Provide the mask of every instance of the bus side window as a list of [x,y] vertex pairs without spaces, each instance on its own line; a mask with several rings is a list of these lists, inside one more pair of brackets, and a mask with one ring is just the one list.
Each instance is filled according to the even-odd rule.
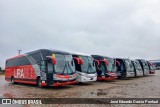
[[34,63],[36,64],[40,64],[42,59],[41,54],[40,56],[40,52],[36,52],[38,53],[34,53],[29,56],[31,57],[35,60]]
[[40,67],[41,71],[45,72],[46,70],[46,62],[45,61],[41,61]]

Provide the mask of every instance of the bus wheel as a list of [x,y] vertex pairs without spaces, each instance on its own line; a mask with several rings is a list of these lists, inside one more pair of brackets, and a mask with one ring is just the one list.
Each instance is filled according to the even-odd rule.
[[37,86],[41,88],[43,87],[42,84],[41,78],[39,77],[37,81]]
[[15,84],[14,79],[14,77],[11,77],[11,83],[14,84]]

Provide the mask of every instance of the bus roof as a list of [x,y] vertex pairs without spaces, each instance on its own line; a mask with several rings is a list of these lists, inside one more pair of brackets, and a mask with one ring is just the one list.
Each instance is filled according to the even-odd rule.
[[103,60],[104,58],[107,59],[111,59],[113,58],[101,55],[90,55],[96,59],[101,60]]
[[77,55],[86,56],[90,56],[91,58],[91,55],[83,53],[77,52],[73,52],[72,55]]
[[146,60],[144,59],[136,59],[136,60],[144,62],[146,62]]
[[125,60],[130,60],[132,59],[126,58],[115,58],[113,59]]
[[64,51],[53,49],[40,49],[38,50],[26,53],[27,54],[32,54],[38,52],[46,51],[47,52],[51,52],[55,54],[64,54],[71,55],[71,53]]
[[16,56],[6,59],[8,60],[15,59],[13,58],[18,58],[26,55],[23,54],[21,54]]
[[130,61],[138,62],[140,61],[134,59]]
[[45,52],[50,52],[56,54],[60,54],[71,55],[71,53],[67,52],[54,49],[41,49],[33,51],[27,53],[15,56],[7,59],[8,60],[21,57],[24,56],[38,52],[47,51]]

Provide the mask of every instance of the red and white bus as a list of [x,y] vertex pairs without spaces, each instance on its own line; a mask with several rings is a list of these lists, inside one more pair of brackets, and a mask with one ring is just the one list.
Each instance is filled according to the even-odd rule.
[[97,80],[107,80],[105,81],[115,80],[119,77],[118,76],[116,72],[116,65],[114,59],[112,58],[100,55],[90,55],[93,57],[96,64],[97,78]]
[[155,71],[156,69],[154,64],[148,61],[146,61],[148,65],[149,69],[149,74],[155,74]]
[[5,77],[6,81],[8,81],[14,84],[15,83],[19,83],[36,84],[40,87],[49,86],[59,86],[63,85],[72,84],[76,83],[76,76],[74,66],[74,62],[71,54],[67,52],[55,50],[41,49],[39,50],[38,50],[21,55],[16,56],[12,58],[10,58],[6,60],[5,73]]

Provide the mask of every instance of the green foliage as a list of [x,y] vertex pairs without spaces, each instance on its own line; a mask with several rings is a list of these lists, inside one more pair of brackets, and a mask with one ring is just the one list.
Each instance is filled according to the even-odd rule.
[[0,66],[0,72],[4,72],[4,71]]

